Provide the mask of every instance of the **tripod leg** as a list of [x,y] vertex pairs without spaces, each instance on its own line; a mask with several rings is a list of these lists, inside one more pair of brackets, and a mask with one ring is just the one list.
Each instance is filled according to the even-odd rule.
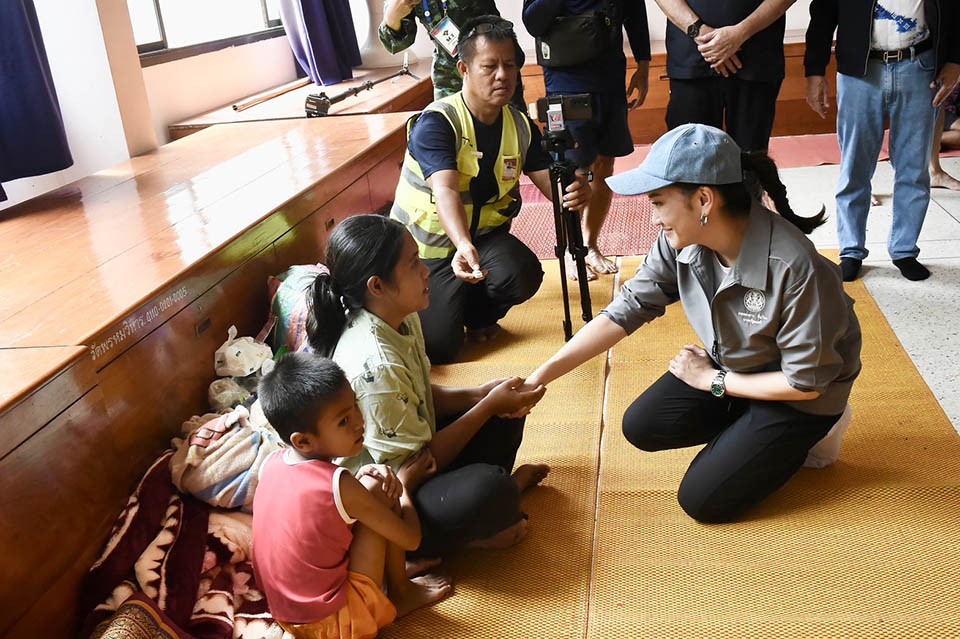
[[556,175],[551,174],[551,196],[554,212],[555,231],[556,235],[555,255],[558,259],[564,311],[563,328],[565,341],[569,341],[572,336],[572,325],[564,255],[567,245],[568,231],[564,211],[560,205],[559,192]]
[[579,278],[579,286],[581,301],[582,318],[584,322],[589,322],[592,318],[592,306],[587,278],[587,269],[585,261],[587,250],[583,243],[580,216],[577,212],[564,209],[564,214],[568,234],[570,255],[574,258]]

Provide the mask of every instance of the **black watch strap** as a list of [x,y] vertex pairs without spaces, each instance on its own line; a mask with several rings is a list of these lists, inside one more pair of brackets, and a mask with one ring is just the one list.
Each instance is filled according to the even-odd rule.
[[686,30],[686,34],[692,39],[698,37],[701,29],[705,22],[702,19],[698,18],[695,22],[688,26]]

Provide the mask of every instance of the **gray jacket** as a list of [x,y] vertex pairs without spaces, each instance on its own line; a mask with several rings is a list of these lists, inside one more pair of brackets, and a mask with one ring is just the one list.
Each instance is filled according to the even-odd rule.
[[713,285],[713,251],[697,244],[675,252],[662,232],[637,272],[602,313],[629,333],[664,313],[666,306],[680,299],[689,322],[716,364],[727,370],[742,373],[782,371],[795,389],[820,392],[819,399],[786,403],[809,414],[832,415],[843,412],[854,380],[860,372],[861,332],[851,299],[844,291],[838,266],[819,254],[808,238],[788,221],[756,204],[750,216],[739,259],[718,287]]

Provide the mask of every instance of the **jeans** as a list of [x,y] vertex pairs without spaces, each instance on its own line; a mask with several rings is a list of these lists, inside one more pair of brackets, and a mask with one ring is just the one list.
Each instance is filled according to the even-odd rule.
[[867,218],[871,204],[871,182],[883,140],[885,115],[890,121],[890,156],[895,175],[893,195],[893,220],[888,242],[889,256],[895,260],[919,255],[917,242],[929,204],[930,188],[928,168],[933,136],[934,110],[931,104],[935,91],[929,87],[935,76],[935,51],[929,50],[914,57],[887,64],[873,58],[868,61],[867,75],[861,78],[842,74],[837,75],[838,116],[837,128],[841,154],[840,174],[836,196],[840,256],[863,260],[869,253],[865,247]]

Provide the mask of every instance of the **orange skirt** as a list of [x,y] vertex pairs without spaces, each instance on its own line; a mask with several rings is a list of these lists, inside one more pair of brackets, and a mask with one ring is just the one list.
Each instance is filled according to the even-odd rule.
[[278,622],[283,629],[297,639],[371,639],[377,636],[380,629],[393,621],[396,617],[396,608],[382,590],[368,575],[350,571],[345,585],[347,602],[341,609],[320,621],[301,624]]

